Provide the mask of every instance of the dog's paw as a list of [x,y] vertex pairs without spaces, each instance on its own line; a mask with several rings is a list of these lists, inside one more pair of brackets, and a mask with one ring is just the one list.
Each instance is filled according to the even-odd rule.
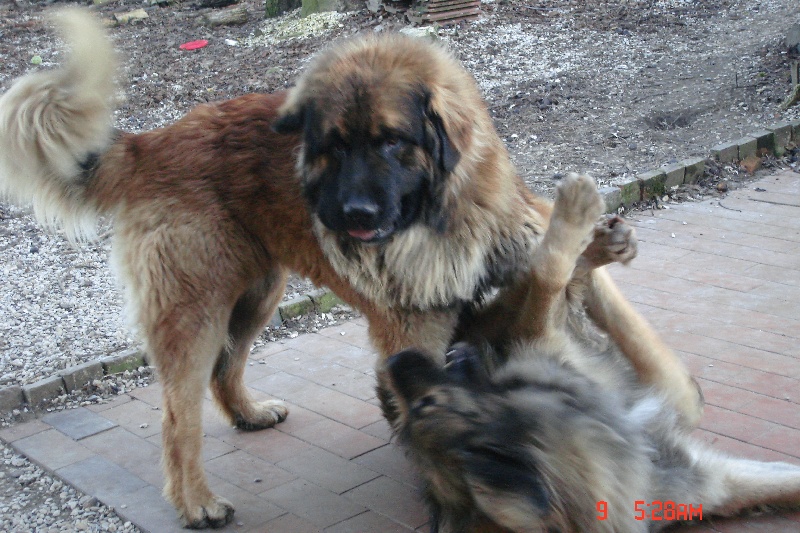
[[615,262],[626,264],[637,256],[637,242],[634,229],[621,218],[617,216],[609,216],[604,218],[596,224],[591,242],[584,252],[583,257],[591,268],[595,268]]
[[196,529],[219,528],[225,526],[233,520],[234,512],[234,507],[230,502],[223,498],[212,494],[210,500],[200,505],[192,505],[187,508],[180,511],[180,519],[183,527],[189,529]]
[[571,225],[586,226],[591,226],[605,210],[605,204],[597,189],[595,182],[590,176],[571,173],[561,181],[556,190],[556,198],[552,218],[562,218]]
[[284,403],[278,400],[268,400],[255,403],[248,409],[249,413],[236,415],[235,424],[238,429],[249,431],[258,430],[272,427],[286,419],[288,415],[288,409]]

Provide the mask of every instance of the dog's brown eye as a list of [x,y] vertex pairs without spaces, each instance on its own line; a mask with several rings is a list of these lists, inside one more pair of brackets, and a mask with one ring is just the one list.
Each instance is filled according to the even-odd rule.
[[330,140],[328,144],[329,150],[334,156],[339,158],[345,154],[347,150],[347,147],[344,141],[337,135],[332,135]]
[[386,150],[391,150],[398,146],[400,143],[400,139],[399,139],[395,137],[389,137],[383,140],[383,148]]

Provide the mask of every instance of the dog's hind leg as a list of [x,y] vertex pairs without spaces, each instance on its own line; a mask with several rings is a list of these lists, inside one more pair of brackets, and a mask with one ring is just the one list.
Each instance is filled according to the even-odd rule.
[[164,496],[175,506],[183,525],[190,528],[220,527],[231,521],[234,513],[233,505],[210,490],[203,466],[202,449],[202,412],[205,392],[211,380],[219,357],[227,343],[229,324],[236,300],[258,265],[248,265],[243,260],[252,257],[252,248],[234,239],[219,220],[204,218],[197,213],[164,210],[155,212],[132,223],[130,216],[118,221],[114,238],[114,262],[126,286],[127,298],[146,344],[147,351],[155,365],[162,390],[162,459],[165,478]]
[[696,519],[701,511],[704,520],[711,516],[731,516],[747,510],[755,510],[762,507],[785,508],[800,508],[800,466],[782,462],[766,462],[725,456],[694,442],[686,442],[683,448],[685,454],[679,453],[675,457],[683,455],[688,459],[688,465],[677,465],[677,469],[667,467],[663,473],[663,483],[657,483],[656,496],[660,501],[680,503],[694,510],[691,515],[677,518]]
[[277,400],[271,400],[256,402],[250,397],[242,380],[249,352],[254,340],[263,330],[275,311],[283,295],[286,283],[287,273],[283,268],[277,267],[264,277],[255,283],[243,294],[239,297],[232,311],[228,326],[228,342],[222,349],[214,367],[211,382],[211,389],[219,405],[223,411],[238,428],[245,430],[253,430],[271,427],[285,419],[288,411],[284,403]]
[[698,423],[703,411],[703,397],[699,387],[683,363],[663,341],[650,325],[633,307],[621,293],[604,267],[591,271],[584,297],[584,303],[588,314],[597,325],[608,334],[620,350],[631,363],[640,381],[647,385],[654,385],[664,397],[666,397],[682,416],[682,421],[693,428]]
[[[176,507],[183,526],[190,528],[220,527],[230,522],[234,513],[232,503],[212,493],[208,486],[202,460],[202,406],[205,388],[211,375],[216,354],[220,349],[225,337],[224,327],[209,327],[198,320],[198,328],[189,334],[187,329],[169,331],[171,338],[151,343],[151,349],[164,355],[157,367],[163,390],[163,415],[162,422],[163,466],[167,482],[164,488],[165,497]],[[224,321],[211,319],[212,324],[224,325]],[[192,318],[184,316],[180,320],[185,321]]]
[[[702,501],[712,502],[707,504],[710,512],[714,514],[727,515],[735,514],[743,510],[761,506],[787,507],[800,508],[800,467],[792,464],[780,462],[764,462],[735,458],[724,458],[723,468],[719,470],[710,464],[708,469],[711,474],[722,478],[722,490],[717,494],[706,495]],[[714,502],[714,497],[720,499]],[[724,473],[724,477],[719,474]]]

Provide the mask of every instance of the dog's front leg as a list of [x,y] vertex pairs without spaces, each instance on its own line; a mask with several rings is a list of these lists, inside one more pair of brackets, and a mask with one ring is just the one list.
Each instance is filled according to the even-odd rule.
[[597,191],[595,181],[586,175],[571,174],[562,181],[556,191],[556,197],[548,228],[534,253],[526,300],[520,308],[535,311],[519,317],[511,330],[511,337],[543,343],[552,338],[563,338],[563,330],[568,309],[565,300],[565,289],[573,277],[578,259],[589,243],[593,228],[604,207],[602,198]]
[[173,393],[171,398],[165,397],[164,411],[162,427],[163,465],[166,481],[163,494],[176,508],[183,527],[194,529],[223,526],[232,520],[234,512],[233,505],[228,501],[212,493],[209,488],[203,466],[201,449],[202,445],[201,406],[202,397],[196,400],[189,400]]
[[666,396],[682,415],[685,422],[691,426],[696,425],[702,413],[703,399],[699,387],[680,360],[666,345],[643,317],[638,314],[620,292],[607,273],[602,267],[613,262],[629,263],[637,254],[637,244],[634,229],[618,217],[612,216],[597,223],[593,232],[593,239],[583,252],[577,262],[574,277],[586,286],[584,301],[588,314],[599,327],[608,333],[620,350],[632,364],[640,380],[645,383],[655,385]]
[[376,391],[384,416],[392,427],[397,428],[402,422],[403,412],[396,404],[394,394],[390,386],[386,366],[387,358],[403,349],[415,348],[419,350],[441,367],[445,365],[445,353],[455,330],[458,318],[458,311],[454,309],[433,311],[391,310],[380,311],[372,309],[368,311],[370,317],[369,326],[370,336],[379,353],[376,365],[376,376],[377,380]]

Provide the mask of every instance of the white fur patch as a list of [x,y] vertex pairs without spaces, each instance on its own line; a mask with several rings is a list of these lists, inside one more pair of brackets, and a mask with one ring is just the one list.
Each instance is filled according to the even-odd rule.
[[[417,224],[392,237],[388,243],[381,245],[357,245],[352,248],[352,255],[346,257],[338,243],[339,237],[327,229],[315,218],[315,232],[325,253],[335,270],[349,281],[361,294],[383,306],[425,309],[452,305],[460,301],[472,301],[484,280],[491,277],[490,258],[496,249],[514,249],[513,245],[503,246],[505,239],[485,225],[477,224],[460,228],[454,233],[440,234],[425,225]],[[524,243],[528,249],[533,249],[537,237],[533,231],[521,232],[513,238]],[[526,271],[525,265],[519,265],[519,271]]]

